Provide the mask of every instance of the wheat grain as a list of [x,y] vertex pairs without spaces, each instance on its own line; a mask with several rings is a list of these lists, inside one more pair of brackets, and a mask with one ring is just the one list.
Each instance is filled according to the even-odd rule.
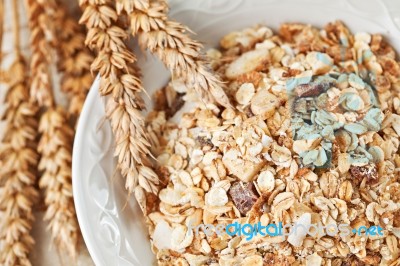
[[209,101],[213,99],[225,107],[231,107],[229,100],[222,87],[222,83],[216,75],[212,73],[208,64],[201,54],[202,45],[197,41],[187,35],[191,32],[188,28],[177,22],[169,20],[167,16],[168,8],[166,1],[162,0],[144,1],[146,0],[118,0],[117,5],[119,13],[125,12],[130,16],[131,31],[134,36],[138,35],[140,46],[144,49],[148,49],[160,59],[170,70],[174,76],[184,77],[189,87],[195,89],[202,99]]
[[135,55],[126,47],[125,40],[128,36],[124,29],[118,26],[118,16],[112,1],[98,1],[83,1],[79,3],[85,8],[80,22],[86,24],[88,31],[86,43],[91,49],[97,50],[98,54],[92,65],[93,71],[97,71],[101,77],[100,93],[103,97],[111,94],[112,98],[107,99],[106,115],[110,122],[116,140],[115,155],[118,160],[118,167],[121,171],[122,176],[126,178],[126,187],[131,194],[137,185],[142,186],[147,192],[158,193],[158,177],[150,167],[149,161],[145,156],[152,156],[149,149],[150,145],[146,131],[144,118],[141,112],[144,107],[143,101],[140,94],[143,90],[137,71],[132,65],[136,60]]
[[68,114],[60,107],[56,107],[55,101],[53,95],[52,82],[50,78],[49,66],[54,63],[51,56],[52,52],[50,42],[54,37],[54,29],[49,27],[51,18],[47,12],[55,9],[56,2],[46,1],[27,0],[27,5],[31,38],[32,61],[31,66],[32,77],[31,96],[32,100],[38,103],[43,110],[39,124],[39,132],[41,135],[38,147],[38,151],[41,156],[38,169],[42,174],[39,183],[40,188],[44,189],[45,195],[44,201],[46,208],[44,219],[49,222],[49,227],[53,239],[59,250],[67,250],[68,254],[74,259],[76,258],[78,242],[80,234],[76,217],[72,193],[71,166],[71,159],[73,136],[74,133],[68,122]]
[[24,60],[20,52],[19,31],[19,18],[17,1],[13,1],[14,47],[15,59],[8,72],[8,88],[5,100],[7,107],[2,118],[6,126],[0,149],[0,160],[1,164],[0,173],[0,245],[1,249],[0,256],[0,265],[31,265],[28,256],[30,251],[34,245],[34,241],[30,234],[34,217],[32,213],[32,207],[38,197],[38,193],[35,187],[36,175],[36,169],[38,161],[38,155],[36,151],[37,121],[36,117],[37,109],[34,105],[28,102],[29,96],[29,90],[27,82],[27,68]]

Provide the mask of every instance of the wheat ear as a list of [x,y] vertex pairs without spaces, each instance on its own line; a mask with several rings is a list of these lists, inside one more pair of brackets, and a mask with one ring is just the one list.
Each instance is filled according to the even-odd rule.
[[44,219],[49,222],[49,227],[53,239],[59,250],[65,250],[72,258],[76,258],[78,242],[80,233],[76,217],[72,193],[71,164],[71,153],[73,138],[73,131],[68,122],[68,117],[65,111],[60,107],[56,107],[53,95],[52,83],[50,78],[49,67],[52,63],[49,51],[51,46],[46,38],[46,34],[51,34],[52,30],[47,28],[49,18],[46,12],[45,1],[28,0],[27,5],[29,22],[29,26],[31,30],[31,40],[30,44],[32,52],[31,70],[32,74],[31,97],[33,101],[38,103],[43,110],[39,124],[39,132],[41,135],[38,147],[38,151],[41,156],[39,164],[39,169],[42,173],[39,183],[40,188],[44,189],[45,195],[44,199],[46,210]]
[[112,98],[108,98],[106,108],[106,116],[110,120],[116,143],[115,153],[122,176],[126,178],[126,187],[131,194],[137,186],[151,193],[157,193],[159,180],[156,174],[151,168],[147,156],[151,156],[150,145],[145,127],[145,120],[141,112],[144,107],[143,101],[140,95],[143,89],[138,73],[132,66],[136,59],[133,53],[126,47],[125,40],[128,36],[124,29],[118,26],[118,16],[112,1],[105,0],[91,1],[83,0],[79,2],[84,9],[80,22],[86,24],[88,31],[86,43],[90,48],[96,50],[98,54],[92,65],[92,69],[101,75],[100,93],[103,97],[111,94]]
[[1,163],[0,174],[0,245],[1,249],[0,256],[0,265],[31,265],[28,256],[34,244],[34,240],[30,234],[34,218],[32,212],[32,208],[38,197],[38,193],[35,187],[36,179],[36,169],[38,161],[38,155],[36,151],[37,123],[36,115],[37,109],[33,104],[29,102],[29,90],[27,82],[27,68],[20,51],[19,36],[19,20],[17,0],[13,0],[13,7],[14,21],[13,21],[15,60],[8,71],[9,77],[8,90],[5,99],[7,106],[2,119],[6,124],[4,136],[2,140],[0,151],[0,159]]
[[68,111],[74,121],[76,121],[80,114],[87,94],[93,82],[93,76],[90,70],[90,65],[93,61],[94,57],[84,43],[86,33],[84,28],[74,19],[68,15],[65,7],[59,5],[54,14],[55,23],[59,27],[55,27],[55,31],[54,45],[57,51],[59,61],[58,62],[58,70],[62,73],[61,90],[66,93],[69,99],[69,104]]
[[201,53],[202,45],[197,41],[187,36],[191,31],[186,27],[179,23],[168,19],[167,15],[168,11],[168,6],[165,0],[153,0],[149,1],[143,0],[117,0],[117,9],[118,13],[126,12],[129,16],[130,20],[132,35],[139,37],[139,45],[144,49],[148,49],[160,59],[175,76],[184,77],[188,86],[196,90],[200,97],[209,101],[213,99],[220,104],[226,107],[231,107],[229,100],[222,87],[222,83],[216,75],[211,72],[210,68]]

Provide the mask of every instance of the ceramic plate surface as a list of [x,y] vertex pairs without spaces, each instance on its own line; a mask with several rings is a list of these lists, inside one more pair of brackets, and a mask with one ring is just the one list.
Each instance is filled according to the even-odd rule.
[[[99,80],[97,79],[91,88],[80,119],[74,145],[73,164],[73,186],[76,209],[81,230],[90,253],[96,265],[154,265],[155,257],[151,251],[147,233],[140,209],[132,196],[128,198],[124,186],[124,181],[119,175],[115,175],[115,162],[113,158],[113,138],[109,122],[103,123],[105,113],[104,108],[104,99],[101,99],[98,93]],[[175,0],[170,2],[172,18],[184,23],[197,33],[196,37],[208,47],[216,46],[220,38],[226,33],[259,23],[264,24],[276,30],[282,22],[300,22],[322,27],[327,23],[338,19],[343,21],[353,32],[360,31],[383,34],[396,49],[400,52],[400,1],[395,0],[276,0]],[[142,69],[144,86],[151,96],[156,89],[165,85],[169,78],[169,73],[154,57],[147,55],[145,61],[143,56],[139,58],[139,65]],[[151,104],[147,98],[148,105],[151,110]]]

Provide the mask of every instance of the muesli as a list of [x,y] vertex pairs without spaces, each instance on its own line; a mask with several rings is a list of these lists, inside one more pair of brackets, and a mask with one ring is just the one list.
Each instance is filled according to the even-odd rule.
[[[266,26],[257,26],[230,33],[221,39],[220,48],[207,51],[213,70],[226,81],[226,91],[234,105],[231,109],[203,102],[189,85],[175,78],[156,94],[156,108],[148,116],[148,126],[157,160],[157,172],[163,185],[157,197],[138,192],[148,222],[152,248],[160,265],[400,265],[399,250],[400,224],[399,144],[400,126],[400,67],[393,48],[378,34],[357,33],[353,35],[340,21],[327,24],[322,30],[305,24],[282,24],[277,35]],[[351,228],[378,228],[382,234],[352,232],[333,235],[328,232],[318,232],[314,234],[297,233],[290,235],[255,235],[250,240],[244,235],[221,234],[193,229],[200,225],[226,226],[236,222],[240,224],[259,224],[266,226],[271,224],[332,225],[347,225]]]

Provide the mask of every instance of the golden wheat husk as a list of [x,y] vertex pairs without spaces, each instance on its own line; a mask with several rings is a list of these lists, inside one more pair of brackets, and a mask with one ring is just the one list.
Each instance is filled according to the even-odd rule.
[[145,120],[141,112],[144,106],[140,93],[144,91],[140,80],[138,71],[132,66],[137,57],[126,47],[125,40],[129,37],[124,28],[119,26],[118,16],[113,1],[104,0],[90,1],[83,0],[79,2],[84,9],[80,22],[86,25],[88,31],[86,42],[89,48],[97,51],[97,56],[92,65],[92,70],[99,73],[101,78],[100,91],[101,96],[111,96],[107,99],[106,116],[110,121],[115,138],[115,152],[118,162],[117,166],[126,181],[125,185],[130,194],[138,185],[150,193],[157,193],[159,181],[157,175],[151,168],[150,161],[146,158],[152,154],[149,149],[150,145],[145,127]]
[[75,259],[77,254],[78,241],[80,237],[80,233],[77,221],[72,193],[71,164],[73,136],[74,133],[72,128],[69,124],[67,113],[60,107],[56,106],[54,98],[49,66],[55,63],[52,59],[51,41],[55,36],[48,36],[54,33],[54,29],[48,27],[52,18],[47,12],[53,10],[57,3],[53,1],[47,1],[27,0],[27,6],[29,22],[29,26],[31,31],[31,40],[30,44],[32,52],[31,72],[32,76],[31,92],[31,99],[41,107],[42,113],[39,124],[39,132],[41,135],[38,147],[38,151],[41,156],[38,169],[41,171],[41,177],[39,181],[39,185],[44,191],[45,196],[44,201],[46,209],[44,220],[49,222],[49,229],[53,239],[57,247],[60,251],[66,251],[69,256]]
[[144,0],[117,0],[117,9],[120,15],[124,12],[129,15],[132,35],[139,37],[139,44],[143,49],[147,49],[159,58],[175,76],[182,77],[186,80],[187,85],[198,93],[201,99],[208,101],[214,100],[225,107],[231,107],[229,100],[223,89],[223,84],[215,73],[212,72],[207,62],[201,52],[202,46],[199,42],[193,39],[188,34],[192,32],[183,25],[168,18],[168,6],[165,0],[152,0],[148,1]]

